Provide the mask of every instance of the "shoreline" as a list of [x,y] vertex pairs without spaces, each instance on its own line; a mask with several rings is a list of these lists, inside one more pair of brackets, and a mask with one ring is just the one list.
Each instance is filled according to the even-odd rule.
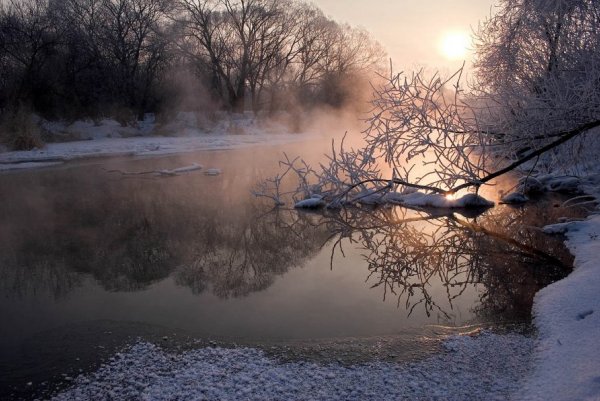
[[257,134],[253,133],[240,135],[220,134],[202,134],[193,136],[177,137],[162,137],[158,136],[125,138],[107,138],[79,141],[47,144],[44,148],[25,151],[9,151],[0,153],[0,172],[58,166],[74,161],[107,158],[129,157],[144,158],[171,156],[202,151],[212,151],[240,149],[266,145],[273,146],[319,139],[318,135],[307,133],[299,133]]
[[569,276],[542,289],[536,295],[533,308],[533,321],[538,331],[534,353],[535,363],[531,376],[526,380],[522,395],[517,399],[526,401],[559,400],[564,401],[587,400],[591,401],[600,399],[600,341],[598,337],[600,330],[600,296],[598,290],[600,286],[600,215],[591,214],[586,220],[568,223],[566,245],[575,258],[573,271]]

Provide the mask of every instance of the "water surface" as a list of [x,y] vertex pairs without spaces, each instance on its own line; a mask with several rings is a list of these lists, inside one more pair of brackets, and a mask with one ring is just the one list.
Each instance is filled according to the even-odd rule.
[[[272,205],[252,198],[250,191],[259,178],[274,173],[282,150],[301,153],[315,145],[213,152],[156,159],[92,161],[73,166],[0,175],[0,245],[0,374],[3,393],[16,394],[30,382],[32,387],[61,375],[85,370],[117,348],[140,337],[176,344],[192,340],[230,344],[326,344],[352,351],[363,341],[371,344],[394,343],[395,350],[383,353],[397,360],[411,354],[428,338],[456,327],[528,323],[535,291],[567,274],[571,261],[559,238],[549,238],[531,227],[554,221],[565,212],[547,198],[534,206],[515,208],[505,206],[467,215],[408,210],[398,207],[347,210],[343,212],[309,213],[286,209],[272,210]],[[206,176],[200,171],[174,177],[127,176],[107,170],[140,171],[177,168],[194,162],[224,170],[219,177]]]

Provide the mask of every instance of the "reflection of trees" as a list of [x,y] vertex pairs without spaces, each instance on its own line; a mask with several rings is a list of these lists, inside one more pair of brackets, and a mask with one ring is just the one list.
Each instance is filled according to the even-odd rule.
[[[337,243],[341,245],[346,240],[357,243],[366,260],[369,272],[369,281],[374,283],[372,287],[381,287],[384,297],[392,296],[411,313],[420,306],[429,316],[433,311],[444,319],[451,319],[453,302],[467,290],[478,291],[480,302],[475,311],[478,315],[492,318],[517,319],[529,316],[534,295],[541,288],[565,275],[570,256],[558,240],[547,237],[535,230],[527,229],[528,224],[540,225],[540,208],[513,209],[499,208],[478,217],[468,218],[454,214],[439,216],[397,208],[383,208],[366,213],[361,210],[330,217],[329,227],[341,233]],[[537,249],[549,249],[552,254]]]
[[290,267],[297,267],[318,250],[326,237],[326,232],[315,228],[309,216],[283,211],[274,211],[257,218],[243,222],[239,227],[233,227],[217,222],[211,226],[215,231],[208,234],[216,240],[203,242],[204,245],[189,258],[190,262],[179,267],[175,276],[178,284],[189,286],[196,293],[201,293],[209,287],[215,295],[222,297],[237,297],[268,288],[273,282],[276,276],[286,273]]
[[[268,288],[278,277],[317,253],[328,240],[336,256],[348,246],[357,249],[365,258],[370,283],[413,313],[422,309],[428,314],[437,313],[444,320],[452,317],[452,304],[467,291],[477,291],[480,301],[475,310],[480,316],[518,318],[528,314],[536,290],[564,275],[563,263],[571,259],[559,240],[547,237],[528,227],[555,221],[563,210],[539,205],[517,209],[498,207],[480,216],[438,215],[423,211],[412,211],[396,207],[384,207],[371,210],[347,208],[341,211],[318,214],[281,210],[267,213],[258,205],[248,201],[248,184],[235,177],[223,176],[208,189],[202,175],[166,180],[91,180],[84,174],[76,172],[55,178],[50,174],[41,177],[49,191],[40,193],[39,185],[24,186],[8,177],[2,179],[12,191],[10,199],[1,194],[0,227],[0,287],[3,293],[17,297],[44,292],[56,297],[65,295],[81,284],[83,275],[89,275],[108,291],[131,291],[144,289],[171,276],[178,285],[189,287],[195,293],[210,292],[220,297],[237,297]],[[537,249],[551,250],[549,255]]]
[[[74,174],[71,180],[56,180],[47,184],[52,190],[42,196],[37,193],[34,200],[26,189],[17,188],[6,202],[8,208],[0,216],[6,224],[0,228],[0,238],[7,251],[0,253],[0,272],[4,292],[18,297],[43,292],[58,298],[82,283],[82,273],[91,275],[101,286],[110,291],[132,291],[144,289],[174,274],[177,284],[191,287],[197,294],[207,288],[220,297],[240,296],[267,288],[276,276],[284,273],[315,253],[326,238],[325,229],[308,224],[308,219],[292,213],[267,214],[265,218],[256,218],[265,211],[247,201],[247,187],[242,186],[237,192],[245,192],[245,199],[234,192],[230,199],[223,199],[223,187],[207,191],[205,187],[178,183],[171,180],[126,180],[88,183],[84,175]],[[224,178],[216,183],[228,188],[240,186],[237,180]],[[299,229],[289,230],[295,224]]]

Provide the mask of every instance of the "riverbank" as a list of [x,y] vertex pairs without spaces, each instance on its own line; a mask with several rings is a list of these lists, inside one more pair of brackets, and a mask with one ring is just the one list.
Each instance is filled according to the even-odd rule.
[[567,246],[575,257],[574,270],[568,277],[541,290],[536,296],[534,307],[534,322],[539,332],[534,353],[534,368],[531,375],[526,382],[520,400],[594,401],[600,399],[600,327],[600,215],[592,215],[586,221],[567,223]]
[[287,133],[271,134],[260,134],[259,133],[244,135],[209,134],[186,137],[146,137],[124,138],[105,138],[71,142],[47,144],[43,149],[36,149],[28,151],[14,151],[0,153],[0,171],[16,170],[57,166],[74,160],[105,157],[156,157],[209,150],[226,150],[268,145],[277,145],[305,141],[311,138],[310,134],[291,134]]
[[517,334],[501,335],[484,332],[474,337],[466,335],[453,337],[444,343],[444,352],[421,362],[406,364],[379,362],[348,366],[337,363],[321,364],[310,362],[293,362],[283,363],[267,356],[262,351],[245,348],[207,348],[176,354],[167,352],[152,344],[140,343],[119,354],[93,374],[77,378],[73,387],[55,397],[55,401],[80,400],[125,400],[129,399],[150,400],[196,399],[217,400],[423,400],[506,400],[518,389],[519,378],[527,372],[532,346],[532,340]]

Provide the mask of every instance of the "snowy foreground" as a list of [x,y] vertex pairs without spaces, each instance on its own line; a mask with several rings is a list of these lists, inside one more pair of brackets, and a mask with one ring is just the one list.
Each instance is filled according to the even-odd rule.
[[526,383],[521,400],[590,400],[600,400],[600,215],[593,215],[586,221],[569,223],[566,228],[568,238],[567,245],[575,257],[575,271],[568,277],[541,290],[536,296],[534,307],[534,321],[539,331],[539,337],[536,348],[533,374]]
[[289,400],[505,400],[518,389],[518,380],[528,371],[533,341],[519,335],[498,335],[484,332],[475,337],[465,336],[452,337],[444,343],[445,352],[421,362],[409,364],[377,362],[353,366],[343,366],[339,364],[320,365],[310,362],[283,363],[267,357],[262,351],[244,348],[229,349],[217,348],[206,348],[179,354],[170,354],[151,344],[140,343],[119,354],[93,374],[77,378],[72,388],[56,396],[55,400]]

